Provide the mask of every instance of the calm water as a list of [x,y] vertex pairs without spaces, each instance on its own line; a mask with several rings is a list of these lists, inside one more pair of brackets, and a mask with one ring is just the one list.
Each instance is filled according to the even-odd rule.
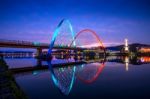
[[[48,70],[35,71],[24,73],[15,74],[14,76],[15,76],[17,82],[30,99],[36,99],[65,98],[97,98],[101,99],[106,98],[110,98],[111,97],[116,99],[117,98],[132,98],[136,97],[141,99],[145,98],[149,99],[150,97],[150,64],[148,64],[149,60],[149,57],[143,58],[137,58],[129,59],[131,58],[113,57],[109,57],[105,63],[101,63],[97,62],[94,63],[84,64],[72,66],[55,67]],[[35,66],[39,63],[36,59],[30,58],[26,59],[6,59],[7,64],[12,68],[21,67]],[[43,62],[40,64],[47,64],[47,62]]]

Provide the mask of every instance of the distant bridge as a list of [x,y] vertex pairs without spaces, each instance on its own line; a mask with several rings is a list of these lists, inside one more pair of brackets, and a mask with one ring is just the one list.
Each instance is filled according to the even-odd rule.
[[[45,43],[35,42],[24,41],[14,40],[0,40],[0,47],[16,48],[26,48],[41,49],[48,49],[49,48],[49,44]],[[62,46],[57,46],[57,45],[52,48],[54,49],[69,49],[72,50],[70,49],[79,50],[84,50],[85,48],[74,47]]]
[[[41,56],[39,55],[41,54],[43,49],[49,49],[49,44],[45,43],[35,42],[24,41],[14,40],[0,40],[0,47],[13,48],[25,48],[36,49],[37,51],[37,56]],[[58,46],[56,44],[53,48],[53,49],[66,50],[77,50],[78,51],[85,50],[88,48],[74,47],[62,46]]]
[[[51,46],[47,43],[33,42],[26,41],[12,40],[0,40],[0,47],[11,48],[25,48],[36,49],[37,51],[37,56],[41,56],[39,55],[41,54],[43,49],[49,49],[49,46]],[[65,50],[74,50],[79,51],[93,49],[91,48],[87,48],[77,47],[73,46],[75,47],[71,46],[62,46],[56,45],[52,48],[54,49]]]

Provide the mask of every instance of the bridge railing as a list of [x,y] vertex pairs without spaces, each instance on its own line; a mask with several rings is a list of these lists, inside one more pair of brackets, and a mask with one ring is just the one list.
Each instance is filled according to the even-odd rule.
[[40,45],[44,46],[48,46],[50,44],[45,43],[35,42],[26,41],[16,40],[10,40],[0,39],[0,43],[9,44],[16,44],[29,45],[42,46]]
[[7,43],[10,44],[8,43],[14,44],[12,43],[17,44],[32,44],[32,42],[26,41],[14,40],[8,40],[0,39],[0,43]]

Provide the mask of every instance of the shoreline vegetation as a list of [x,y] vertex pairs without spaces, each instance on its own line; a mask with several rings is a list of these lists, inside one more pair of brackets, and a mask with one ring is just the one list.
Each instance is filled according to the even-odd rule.
[[16,82],[15,79],[10,71],[9,72],[8,66],[4,60],[3,61],[3,57],[0,57],[0,99],[28,99],[27,96],[19,86]]

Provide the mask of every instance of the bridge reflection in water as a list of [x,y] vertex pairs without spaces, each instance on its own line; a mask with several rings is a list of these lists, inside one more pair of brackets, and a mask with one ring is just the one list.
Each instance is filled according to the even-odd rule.
[[[51,65],[51,60],[49,63],[48,61],[49,69],[51,72],[51,76],[53,81],[56,86],[60,91],[62,93],[65,95],[68,95],[70,92],[72,88],[76,78],[86,83],[90,83],[94,82],[102,71],[102,70],[104,67],[104,60],[99,61],[99,62],[87,64],[81,64],[77,66],[76,65],[70,66],[65,66],[58,68],[54,68],[52,64]],[[86,63],[88,63],[87,61]]]
[[[73,87],[76,80],[80,80],[82,82],[86,84],[89,84],[95,82],[98,77],[99,77],[102,72],[103,74],[103,70],[105,67],[105,63],[107,62],[111,62],[120,63],[124,64],[125,68],[126,71],[130,71],[130,68],[125,66],[131,66],[130,63],[133,66],[138,64],[139,65],[146,64],[150,63],[150,57],[131,57],[115,56],[111,56],[113,57],[108,57],[105,59],[101,58],[103,59],[92,60],[88,60],[84,62],[79,61],[75,62],[66,63],[56,64],[51,64],[51,61],[48,62],[48,65],[37,64],[37,66],[32,68],[33,69],[23,68],[26,71],[18,72],[17,72],[18,70],[20,71],[20,69],[11,69],[14,73],[15,76],[25,75],[29,74],[38,75],[40,72],[41,71],[49,70],[51,75],[50,75],[53,81],[55,86],[59,89],[61,93],[65,95],[69,95],[69,94]],[[38,61],[37,63],[39,63]]]
[[76,78],[84,83],[89,84],[94,82],[99,77],[103,70],[104,69],[106,60],[111,62],[112,61],[117,62],[125,64],[125,70],[127,71],[129,70],[128,65],[131,64],[141,64],[150,63],[150,57],[130,57],[124,56],[126,57],[117,57],[116,56],[115,61],[112,59],[110,61],[109,57],[108,59],[99,59],[98,61],[92,62],[89,59],[89,63],[87,62],[89,64],[82,64],[75,66],[77,65],[69,66],[63,66],[58,68],[54,68],[51,63],[50,61],[49,64],[49,65],[51,73],[52,78],[54,83],[60,91],[62,93],[65,95],[68,95],[70,92],[72,88]]

